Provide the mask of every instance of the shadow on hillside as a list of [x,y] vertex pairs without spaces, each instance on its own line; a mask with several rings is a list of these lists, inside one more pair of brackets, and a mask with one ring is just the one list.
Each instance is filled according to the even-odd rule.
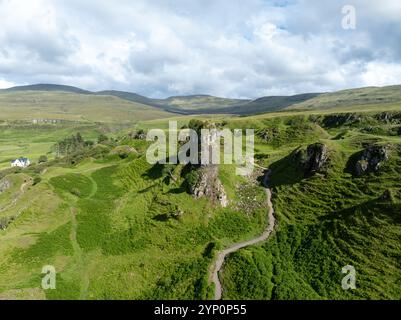
[[358,151],[360,152],[355,153],[349,157],[349,158],[344,169],[344,173],[348,173],[354,176],[356,175],[355,172],[356,165],[358,161],[361,157],[363,153],[363,151]]
[[[296,154],[300,148],[298,148],[293,151],[287,156],[275,162],[268,167],[271,171],[269,182],[270,187],[277,187],[283,185],[292,185],[300,182],[305,179],[304,171],[303,173],[297,165]],[[261,177],[262,181],[263,183],[263,177]]]
[[158,185],[156,184],[154,184],[150,186],[145,188],[138,191],[139,194],[143,194],[148,192],[156,186]]
[[183,181],[179,187],[177,188],[172,189],[167,193],[172,194],[177,194],[186,193],[188,189],[188,185],[186,181]]
[[327,223],[335,228],[336,221],[340,221],[349,226],[356,226],[359,224],[363,225],[380,227],[381,223],[383,220],[392,225],[397,224],[401,224],[401,203],[394,203],[388,200],[383,200],[378,198],[373,200],[367,201],[360,204],[319,218],[322,223]]
[[169,216],[166,214],[160,214],[155,216],[151,219],[159,222],[167,222],[169,220]]
[[142,177],[146,180],[157,180],[161,178],[162,178],[164,165],[159,163],[156,163],[149,169],[144,173],[143,172]]

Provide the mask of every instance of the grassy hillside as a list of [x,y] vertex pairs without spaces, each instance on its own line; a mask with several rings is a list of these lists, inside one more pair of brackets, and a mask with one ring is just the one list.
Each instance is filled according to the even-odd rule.
[[[8,102],[0,127],[0,188],[0,299],[211,299],[214,289],[209,280],[210,272],[217,251],[239,241],[248,240],[260,235],[266,224],[265,189],[255,180],[262,174],[259,170],[250,178],[236,176],[234,165],[220,165],[219,176],[230,202],[225,209],[205,198],[196,199],[188,193],[187,175],[194,168],[177,165],[169,172],[165,166],[149,164],[145,158],[148,142],[133,137],[130,133],[137,129],[168,128],[168,120],[177,120],[182,127],[193,118],[211,120],[226,128],[255,128],[255,157],[259,165],[272,169],[270,181],[277,224],[275,232],[265,243],[240,250],[229,257],[221,274],[224,299],[401,299],[401,257],[401,185],[399,181],[401,166],[401,106],[396,104],[367,104],[357,112],[346,106],[325,110],[291,110],[247,117],[166,115],[166,119],[144,118],[123,124],[127,116],[126,109],[133,106],[132,102],[109,96],[70,93],[29,91],[0,93]],[[354,169],[358,158],[368,146],[387,146],[390,158],[381,164],[378,171],[357,175]],[[318,142],[327,147],[329,161],[319,171],[307,175],[300,161],[305,158],[308,146]],[[52,145],[78,132],[92,143],[62,157],[56,157],[52,150]],[[49,119],[59,119],[56,115],[65,113],[65,121],[49,123],[15,120],[26,107],[33,112],[47,110]],[[57,290],[44,291],[41,287],[41,267],[51,264],[57,269]],[[352,291],[341,289],[342,267],[353,264],[357,273],[357,289]],[[35,164],[26,169],[9,169],[9,160],[19,156],[29,156]],[[36,164],[40,155],[48,155],[47,163]],[[95,123],[88,120],[101,118],[109,123]],[[107,109],[111,101],[121,107]],[[100,134],[105,134],[108,138],[97,142]]]
[[91,94],[91,92],[86,90],[81,89],[76,87],[64,85],[48,84],[34,84],[36,85],[32,85],[18,86],[7,89],[0,90],[0,92],[9,92],[30,91],[35,91],[64,92],[83,94]]
[[235,106],[241,105],[249,102],[249,100],[234,99],[222,98],[206,95],[194,95],[190,96],[181,96],[171,97],[164,100],[159,101],[171,107],[189,112],[201,112],[204,110],[210,111],[214,113],[218,112],[222,110],[230,109]]
[[37,162],[41,155],[47,155],[51,160],[55,155],[51,153],[51,148],[56,142],[74,134],[79,131],[86,139],[95,141],[101,133],[111,133],[111,128],[106,125],[85,124],[69,123],[69,122],[54,124],[37,124],[18,122],[9,122],[0,123],[0,130],[1,134],[0,141],[0,169],[7,168],[10,166],[10,161],[22,156],[27,157],[33,162]]
[[[116,143],[110,140],[109,144],[99,145],[82,153],[23,170],[23,174],[3,171],[3,180],[10,180],[14,185],[0,197],[0,220],[9,222],[7,229],[0,231],[0,298],[72,299],[206,299],[213,291],[208,282],[208,270],[212,262],[215,248],[252,237],[264,228],[264,209],[256,206],[247,213],[239,209],[235,189],[246,182],[243,178],[235,176],[235,168],[229,165],[221,169],[220,176],[233,204],[226,208],[221,208],[204,199],[197,200],[187,193],[184,168],[178,165],[175,170],[177,182],[170,181],[160,165],[149,165],[143,155],[147,142],[122,136],[118,144],[129,145],[138,151],[127,158],[116,155],[112,152]],[[57,289],[53,291],[41,290],[41,267],[46,264],[55,265],[57,272]],[[252,193],[263,201],[264,193],[261,187],[252,187]],[[41,181],[33,186],[34,177],[40,177]],[[20,190],[25,180],[28,184]]]
[[[39,100],[44,105],[51,104],[55,105],[56,110],[43,110],[44,116],[48,116],[50,111],[56,114],[62,114],[69,119],[81,119],[96,121],[104,121],[105,111],[110,104],[114,106],[115,117],[108,117],[106,121],[117,119],[131,120],[137,118],[153,119],[166,117],[166,113],[170,113],[186,115],[219,114],[243,115],[262,114],[268,112],[281,112],[289,110],[300,111],[320,111],[329,110],[338,112],[343,111],[365,111],[379,108],[385,105],[387,109],[401,106],[400,86],[376,87],[353,89],[324,94],[314,93],[308,93],[291,96],[268,96],[252,100],[223,98],[206,95],[177,96],[164,99],[153,99],[135,93],[111,90],[92,92],[69,86],[46,84],[16,87],[0,91],[0,99],[3,95],[3,105],[0,100],[0,108],[6,103],[13,107],[16,100],[23,106],[27,104],[36,104]],[[99,116],[95,117],[91,111],[81,113],[73,107],[78,104],[89,106],[95,104],[99,105]],[[37,109],[28,109],[29,113],[36,111],[36,116],[40,115]],[[136,109],[136,113],[126,110]],[[11,113],[10,109],[4,110]],[[18,120],[23,116],[18,115]],[[68,105],[68,113],[65,109]],[[64,109],[59,110],[64,105]]]
[[[304,136],[304,141],[295,142],[291,139],[280,145],[274,142],[282,140],[282,130],[264,143],[275,149],[264,163],[272,169],[271,183],[274,195],[273,201],[278,225],[275,236],[263,245],[243,250],[232,255],[226,265],[223,275],[224,299],[399,299],[401,295],[400,285],[401,237],[401,185],[398,180],[401,167],[401,132],[397,132],[401,122],[391,117],[385,121],[381,114],[359,114],[357,118],[349,119],[348,115],[333,115],[320,117],[300,118],[301,123],[307,121],[323,127],[328,136],[314,137],[305,133],[305,127],[298,123],[298,134]],[[305,176],[298,166],[294,151],[318,140],[330,149],[330,163],[324,172],[309,177]],[[358,177],[352,172],[353,160],[356,154],[370,144],[390,145],[390,159],[381,166],[380,170]],[[341,271],[346,264],[354,266],[357,273],[357,289],[348,291],[342,290],[341,281],[344,276]],[[266,121],[266,127],[276,128],[278,119]],[[365,131],[370,127],[383,129],[379,135]],[[286,119],[286,124],[295,119]],[[394,113],[397,118],[401,113]],[[333,117],[340,121],[333,121]]]
[[170,116],[168,112],[145,105],[125,100],[111,96],[99,96],[66,92],[40,91],[4,91],[0,93],[0,120],[26,120],[41,119],[79,121],[94,122],[135,122],[141,120],[146,120],[162,118]]
[[388,105],[401,104],[401,86],[389,86],[385,87],[371,87],[347,90],[323,94],[304,102],[293,105],[287,108],[294,109],[309,110],[335,109],[347,107],[351,107],[356,111],[365,108],[366,106],[373,105],[379,106]]
[[274,96],[264,97],[248,102],[240,104],[236,106],[228,107],[224,110],[228,113],[243,115],[257,114],[269,112],[279,111],[287,108],[291,108],[291,106],[308,100],[320,95],[316,93],[306,93],[308,94],[303,94],[291,96]]

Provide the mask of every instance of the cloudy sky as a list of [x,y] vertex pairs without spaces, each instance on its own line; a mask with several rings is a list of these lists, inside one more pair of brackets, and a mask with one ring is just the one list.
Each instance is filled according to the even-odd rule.
[[[347,88],[376,85],[401,84],[401,0],[246,0],[0,0],[0,88],[23,84],[46,83],[68,84],[91,90],[115,89],[131,91],[153,97],[201,93],[229,97],[252,98],[269,95],[330,91]],[[342,7],[349,4],[356,8],[356,30],[344,29]]]

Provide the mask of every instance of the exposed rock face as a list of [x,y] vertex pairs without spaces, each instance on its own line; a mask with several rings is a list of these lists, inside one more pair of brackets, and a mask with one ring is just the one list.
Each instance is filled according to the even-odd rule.
[[306,150],[302,150],[298,151],[297,156],[301,168],[305,171],[305,175],[311,175],[321,170],[325,166],[329,159],[329,154],[327,146],[321,143],[314,143],[316,144],[309,145]]
[[141,129],[142,130],[140,130],[133,132],[131,132],[128,134],[128,138],[129,137],[132,139],[146,140],[147,135],[145,131]]
[[192,186],[190,186],[190,193],[194,195],[195,198],[200,198],[205,196],[209,198],[214,202],[218,202],[222,207],[227,207],[229,202],[226,193],[222,184],[218,177],[218,165],[209,165],[207,166],[202,166],[198,171],[198,181]]
[[362,153],[360,157],[357,161],[355,167],[355,171],[356,175],[360,176],[368,172],[375,172],[379,170],[382,163],[389,159],[389,150],[387,146],[368,146]]
[[401,113],[395,112],[397,113],[391,112],[383,112],[375,116],[376,119],[382,122],[389,123],[395,123],[393,124],[401,123]]
[[260,138],[266,142],[270,142],[274,140],[274,139],[278,134],[279,133],[277,128],[264,128],[266,129],[259,130],[257,133],[257,134]]
[[4,179],[0,181],[0,194],[7,190],[8,189],[12,186],[12,182],[11,181],[7,179]]
[[[214,203],[218,203],[223,207],[227,207],[229,203],[226,193],[222,184],[218,177],[218,172],[219,168],[213,160],[213,148],[217,146],[220,142],[220,137],[216,128],[216,125],[212,122],[201,122],[196,120],[190,122],[189,127],[199,133],[201,129],[210,129],[209,135],[201,134],[201,143],[198,148],[199,152],[199,159],[202,159],[202,165],[193,172],[197,178],[192,177],[189,183],[189,192],[196,198],[207,197]],[[203,152],[209,155],[209,158],[203,158]],[[204,152],[208,150],[208,153]]]
[[328,128],[339,127],[345,125],[351,125],[356,123],[360,123],[363,119],[362,115],[356,114],[348,113],[346,114],[339,114],[329,115],[324,117],[323,122],[324,127]]

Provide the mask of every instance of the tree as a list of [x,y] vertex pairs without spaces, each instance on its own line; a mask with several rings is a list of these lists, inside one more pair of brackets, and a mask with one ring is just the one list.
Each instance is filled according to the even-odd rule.
[[84,142],[84,141],[81,134],[78,132],[75,137],[77,145],[78,144],[83,144]]
[[107,136],[103,134],[101,134],[98,138],[98,143],[101,144],[108,141],[109,140]]
[[85,148],[85,142],[82,137],[80,133],[77,133],[77,134],[58,142],[54,147],[55,153],[56,151],[57,156],[68,155],[72,154]]

